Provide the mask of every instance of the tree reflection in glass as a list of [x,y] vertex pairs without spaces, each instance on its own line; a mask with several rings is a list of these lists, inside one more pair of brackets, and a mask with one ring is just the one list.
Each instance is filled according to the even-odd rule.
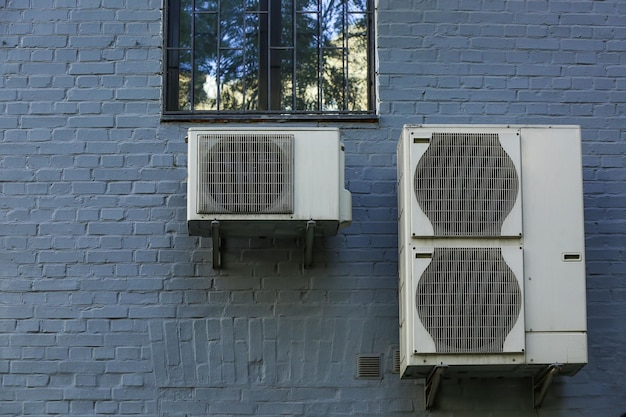
[[307,112],[365,112],[371,109],[370,87],[369,40],[368,23],[370,19],[367,0],[168,0],[168,25],[166,87],[166,109],[174,111],[275,112],[284,113]]

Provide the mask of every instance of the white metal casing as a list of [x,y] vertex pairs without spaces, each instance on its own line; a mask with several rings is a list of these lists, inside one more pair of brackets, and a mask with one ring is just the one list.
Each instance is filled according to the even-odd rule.
[[[435,365],[444,364],[461,373],[506,376],[533,375],[549,364],[562,364],[564,373],[574,374],[587,362],[582,175],[579,126],[421,125],[406,125],[398,146],[400,348],[401,376],[406,377],[426,377]],[[450,206],[440,202],[433,203],[436,210],[426,215],[429,205],[418,201],[418,173],[429,175],[438,168],[424,167],[423,159],[435,133],[470,135],[495,134],[517,176],[515,199],[508,207],[497,233],[478,233],[470,227],[457,233],[437,234],[434,230],[433,212],[450,210]],[[498,309],[491,305],[473,310],[470,304],[499,299],[491,294],[505,288],[518,287],[511,299],[521,300],[515,321],[507,326],[504,340],[486,348],[453,340],[452,349],[434,340],[442,335],[467,334],[470,340],[475,329],[444,329],[443,319],[425,317],[428,311],[437,311],[437,315],[464,316]],[[500,260],[489,265],[503,265],[500,272],[487,265],[486,271],[466,271],[458,273],[465,279],[448,278],[447,290],[433,296],[431,290],[443,284],[422,281],[454,276],[456,268],[481,264],[472,258],[474,251],[483,261],[489,252]],[[488,157],[479,152],[468,159],[470,166],[462,166],[456,150],[443,162],[458,164],[457,176],[483,177],[495,170],[483,166]],[[509,284],[464,282],[499,273],[508,278]],[[472,188],[474,179],[452,180],[456,195],[465,195],[465,187]],[[438,303],[446,298],[451,305],[426,308],[419,303]],[[453,194],[435,190],[434,195],[438,200]],[[483,287],[484,294],[473,294],[471,285]],[[491,200],[484,195],[475,198],[488,206]],[[453,258],[459,253],[470,253],[468,260]],[[427,154],[437,164],[438,150]],[[481,166],[472,167],[471,163],[482,158]],[[495,182],[503,175],[493,172]],[[478,217],[470,213],[459,219]],[[432,265],[441,262],[445,264],[441,269]],[[436,188],[443,183],[435,181]]]
[[[315,235],[329,236],[336,234],[338,229],[351,224],[351,193],[344,188],[344,149],[338,129],[330,128],[236,127],[203,127],[188,129],[188,192],[187,215],[189,232],[193,235],[211,236],[211,221],[217,220],[220,224],[220,236],[261,237],[290,237],[303,235],[309,220],[316,221]],[[206,186],[201,190],[202,175],[206,175],[207,168],[200,167],[206,162],[200,143],[208,137],[212,138],[208,146],[217,146],[226,138],[233,140],[249,137],[252,143],[260,137],[280,152],[280,157],[291,164],[289,171],[291,185],[285,183],[278,191],[291,193],[292,208],[280,213],[265,212],[261,210],[250,212],[229,212],[225,210],[218,212],[199,212],[200,199],[211,200],[211,196],[206,196]],[[263,162],[253,155],[254,160],[225,161],[229,171],[236,171],[235,182],[246,182],[253,176],[258,183],[265,181],[260,173],[255,172],[258,164],[275,162]],[[274,137],[289,137],[291,149],[273,146]],[[241,184],[231,184],[233,194],[243,189]]]

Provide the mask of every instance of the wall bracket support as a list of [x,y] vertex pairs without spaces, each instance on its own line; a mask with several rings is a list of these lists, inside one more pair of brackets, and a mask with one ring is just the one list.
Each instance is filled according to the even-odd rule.
[[304,256],[304,267],[307,268],[311,266],[313,261],[313,245],[315,232],[316,222],[313,220],[309,220],[306,225]]
[[436,365],[433,369],[428,376],[425,381],[424,390],[424,408],[428,410],[432,409],[437,393],[442,376],[447,369],[447,365]]
[[213,257],[212,262],[213,260],[213,269],[220,269],[222,265],[221,248],[220,226],[220,222],[214,219],[211,223],[212,250]]
[[537,378],[533,378],[533,389],[534,407],[539,408],[544,400],[546,393],[553,380],[554,376],[555,376],[561,371],[562,365],[556,363],[548,366]]

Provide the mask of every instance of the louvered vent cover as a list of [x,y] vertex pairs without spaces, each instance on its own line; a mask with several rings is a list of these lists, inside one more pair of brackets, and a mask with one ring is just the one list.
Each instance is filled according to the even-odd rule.
[[206,134],[199,136],[198,176],[199,192],[197,212],[201,214],[224,213],[244,214],[267,213],[293,213],[293,147],[294,137],[290,134]]
[[500,236],[502,223],[511,210],[518,195],[519,181],[513,162],[499,142],[498,134],[486,133],[436,133],[432,134],[431,143],[417,165],[414,180],[414,187],[418,203],[433,226],[435,236]]
[[400,361],[401,363],[400,356],[400,350],[395,348],[392,352],[392,373],[399,373],[400,371]]
[[419,317],[422,323],[435,342],[437,353],[497,353],[503,351],[503,343],[518,318],[521,307],[522,296],[516,277],[504,260],[500,248],[435,248],[431,262],[424,272],[418,284],[416,294],[416,304]]
[[357,378],[362,379],[382,379],[381,362],[381,355],[374,355],[362,354],[357,356]]

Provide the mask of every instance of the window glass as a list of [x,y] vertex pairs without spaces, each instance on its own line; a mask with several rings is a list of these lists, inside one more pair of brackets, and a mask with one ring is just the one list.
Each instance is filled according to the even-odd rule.
[[371,0],[168,0],[166,9],[167,17],[167,37],[165,59],[165,112],[203,114],[228,113],[311,113],[367,113],[373,110],[372,74],[373,56],[371,49],[372,23]]

